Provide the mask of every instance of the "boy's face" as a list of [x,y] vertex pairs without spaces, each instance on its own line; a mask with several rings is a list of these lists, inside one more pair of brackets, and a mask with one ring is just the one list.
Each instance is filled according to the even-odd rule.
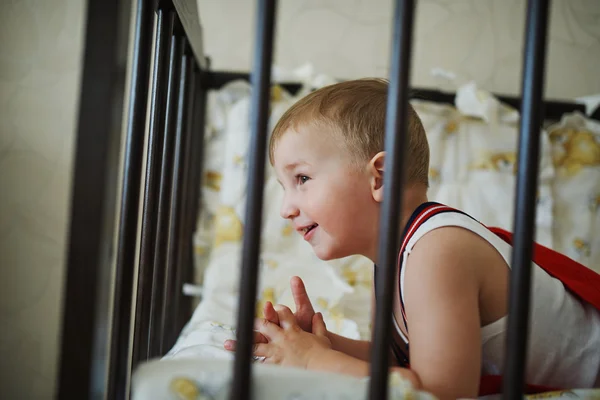
[[309,242],[318,257],[323,260],[330,260],[356,254],[368,255],[372,252],[373,243],[377,243],[378,205],[373,196],[371,186],[372,178],[365,165],[364,171],[360,171],[352,161],[351,155],[335,134],[317,129],[299,128],[297,132],[290,129],[280,138],[275,147],[273,163],[277,177],[284,190],[284,199],[281,208],[281,217],[291,220],[297,232]]

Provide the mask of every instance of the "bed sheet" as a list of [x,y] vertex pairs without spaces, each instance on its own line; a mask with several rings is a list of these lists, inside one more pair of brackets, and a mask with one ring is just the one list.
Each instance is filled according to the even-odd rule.
[[[228,360],[199,359],[195,360],[176,360],[156,362],[150,362],[141,366],[134,374],[132,382],[132,399],[169,399],[173,398],[189,400],[227,400],[231,386],[232,374],[232,363]],[[336,399],[365,400],[368,389],[369,378],[357,378],[344,375],[261,364],[255,364],[252,369],[252,398],[259,399],[305,400],[322,399]],[[409,382],[403,379],[397,374],[390,374],[388,388],[388,396],[389,400],[398,399],[432,400],[435,398],[427,393],[413,389]]]
[[[152,360],[139,366],[132,376],[132,399],[226,400],[231,386],[233,365],[231,360],[215,359],[211,357],[197,357],[193,359],[183,359],[163,361]],[[364,400],[367,396],[369,377],[358,378],[345,375],[255,363],[252,369],[252,398],[261,399],[284,399],[293,400],[331,399]],[[388,387],[388,399],[435,400],[434,396],[422,390],[415,390],[410,383],[402,378],[396,373],[392,373],[389,378]],[[600,389],[573,389],[522,396],[524,400],[543,399],[565,400],[570,399],[600,399]],[[502,396],[498,395],[478,397],[482,400],[501,400]]]
[[587,118],[582,114],[577,112],[563,116],[560,122],[548,127],[552,148],[553,162],[558,174],[552,185],[553,194],[556,200],[555,213],[555,226],[554,233],[557,249],[577,261],[600,273],[600,123]]

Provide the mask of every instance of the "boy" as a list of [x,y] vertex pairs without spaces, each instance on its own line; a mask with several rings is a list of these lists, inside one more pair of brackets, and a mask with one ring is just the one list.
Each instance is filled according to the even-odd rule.
[[[406,173],[401,214],[401,227],[411,235],[398,257],[399,280],[394,298],[394,352],[400,364],[410,342],[410,368],[392,367],[416,386],[441,398],[477,397],[481,375],[501,374],[503,366],[511,246],[462,212],[444,212],[425,219],[425,215],[438,206],[427,200],[429,151],[426,135],[416,112],[409,105]],[[282,218],[289,218],[320,259],[329,260],[360,253],[374,262],[377,258],[380,207],[383,197],[385,113],[388,87],[383,80],[364,79],[327,86],[298,101],[284,114],[274,129],[270,142],[270,159],[285,193],[281,211]],[[600,387],[600,315],[595,308],[572,295],[560,282],[532,262],[532,288],[531,321],[526,382],[530,384],[570,388]],[[370,342],[352,340],[327,332],[322,316],[314,313],[301,280],[294,277],[291,282],[298,309],[295,315],[286,307],[266,305],[264,318],[254,328],[260,333],[253,354],[264,358],[265,362],[365,376],[369,374]],[[229,340],[224,346],[233,351],[234,343]]]

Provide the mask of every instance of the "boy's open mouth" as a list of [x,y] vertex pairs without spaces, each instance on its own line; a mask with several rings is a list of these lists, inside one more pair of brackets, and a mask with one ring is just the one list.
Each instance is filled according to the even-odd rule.
[[312,230],[318,226],[318,224],[313,224],[313,225],[306,227],[302,229],[303,234],[305,235]]

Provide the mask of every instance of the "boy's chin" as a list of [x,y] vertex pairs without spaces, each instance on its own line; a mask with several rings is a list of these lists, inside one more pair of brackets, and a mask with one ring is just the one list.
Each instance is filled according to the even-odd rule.
[[330,261],[340,259],[346,257],[351,255],[349,254],[343,254],[339,251],[337,252],[332,249],[323,249],[313,248],[313,250],[315,254],[320,260],[325,261]]

